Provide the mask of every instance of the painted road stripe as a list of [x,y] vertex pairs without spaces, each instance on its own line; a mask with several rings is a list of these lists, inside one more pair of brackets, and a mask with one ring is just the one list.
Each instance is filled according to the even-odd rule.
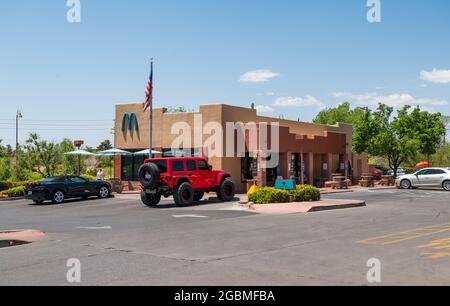
[[382,236],[371,238],[365,240],[357,241],[358,244],[381,245],[389,245],[394,244],[405,241],[432,235],[445,232],[450,231],[450,222],[445,224],[436,225],[415,229],[398,233],[394,233]]
[[194,215],[173,215],[174,218],[209,218],[208,216]]
[[109,230],[113,228],[110,226],[105,226],[103,227],[77,227],[77,229],[93,230]]

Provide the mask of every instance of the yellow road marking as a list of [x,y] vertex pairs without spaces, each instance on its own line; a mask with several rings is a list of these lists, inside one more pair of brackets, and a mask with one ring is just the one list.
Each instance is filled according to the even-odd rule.
[[450,257],[450,252],[432,252],[430,253],[424,253],[421,255],[428,257],[426,258],[434,260],[438,259],[441,259],[446,257]]
[[429,259],[441,259],[446,257],[450,257],[450,252],[446,252],[443,250],[447,250],[450,251],[450,238],[445,238],[438,240],[432,241],[428,244],[427,245],[417,246],[418,249],[422,249],[429,248],[436,250],[438,250],[436,252],[422,253],[422,257],[423,255]]
[[450,251],[450,238],[444,238],[446,239],[442,239],[433,241],[426,245],[418,246],[417,248],[421,249],[426,248],[431,248],[439,250],[445,249]]
[[357,241],[358,244],[381,245],[389,245],[394,244],[405,241],[432,235],[445,232],[450,231],[450,222],[445,224],[435,225],[401,232],[397,233],[394,233],[382,236],[371,238],[365,240]]

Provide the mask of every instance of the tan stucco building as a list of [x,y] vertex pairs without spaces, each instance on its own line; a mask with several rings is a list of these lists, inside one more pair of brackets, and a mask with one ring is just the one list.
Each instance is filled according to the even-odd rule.
[[[279,161],[278,166],[265,171],[259,167],[262,158],[255,152],[248,150],[243,156],[223,157],[210,157],[209,161],[215,169],[222,169],[229,172],[237,186],[239,191],[245,191],[246,181],[254,179],[263,184],[272,185],[277,178],[294,179],[299,183],[303,181],[310,184],[321,185],[325,181],[330,179],[332,174],[338,171],[358,179],[364,173],[368,172],[368,163],[367,156],[352,154],[352,126],[347,124],[338,124],[334,126],[324,125],[259,116],[255,109],[224,105],[201,105],[199,112],[179,113],[169,113],[164,109],[154,109],[153,116],[153,150],[163,152],[162,156],[179,156],[182,149],[185,155],[208,156],[208,149],[203,146],[212,135],[201,131],[203,127],[211,122],[218,123],[225,132],[227,123],[256,123],[259,134],[262,124],[279,124]],[[132,152],[136,152],[147,149],[149,145],[149,112],[143,112],[142,103],[116,105],[115,138],[115,147]],[[147,156],[142,155],[116,156],[115,176],[123,181],[136,181],[138,168]],[[180,132],[176,129],[172,131],[174,124],[191,127],[192,145],[180,147],[173,151],[172,146],[175,140],[180,138]],[[230,145],[237,147],[236,143],[228,144],[225,136],[219,146],[223,146],[223,152]],[[245,133],[246,149],[250,148],[248,139],[249,135]],[[234,143],[238,139],[237,135],[233,135]]]

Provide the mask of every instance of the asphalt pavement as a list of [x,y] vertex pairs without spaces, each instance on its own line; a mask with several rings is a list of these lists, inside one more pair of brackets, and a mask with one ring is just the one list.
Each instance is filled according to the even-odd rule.
[[381,285],[450,285],[450,193],[437,190],[383,190],[327,195],[323,197],[328,198],[366,200],[367,207],[293,215],[261,215],[233,208],[232,204],[205,202],[200,205],[182,208],[175,207],[170,199],[157,208],[147,208],[131,196],[104,200],[70,201],[61,205],[32,205],[27,201],[0,202],[0,231],[20,229],[38,229],[49,235],[45,240],[25,245],[0,249],[0,285],[74,285],[67,281],[67,260],[75,258],[81,262],[81,285],[219,285],[369,285],[367,278],[369,259],[377,259],[381,264]]

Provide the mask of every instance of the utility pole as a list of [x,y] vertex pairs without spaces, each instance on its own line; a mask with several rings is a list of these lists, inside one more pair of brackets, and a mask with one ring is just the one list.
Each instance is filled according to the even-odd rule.
[[18,180],[20,175],[19,160],[19,119],[23,118],[22,114],[20,110],[17,110],[16,117],[16,144],[15,157],[16,175],[16,180]]

